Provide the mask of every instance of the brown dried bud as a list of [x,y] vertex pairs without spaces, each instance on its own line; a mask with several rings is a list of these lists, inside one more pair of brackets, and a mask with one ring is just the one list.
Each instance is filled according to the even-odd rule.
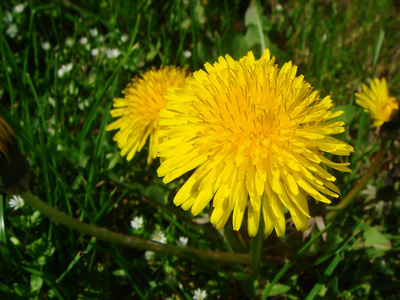
[[4,191],[16,194],[29,188],[30,169],[25,158],[19,150],[15,134],[10,125],[6,122],[2,116],[0,116],[0,188]]

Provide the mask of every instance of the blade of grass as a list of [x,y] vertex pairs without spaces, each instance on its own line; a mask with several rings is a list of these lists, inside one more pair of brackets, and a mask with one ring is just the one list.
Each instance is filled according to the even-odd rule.
[[324,272],[323,275],[322,279],[320,279],[318,283],[316,283],[308,295],[307,294],[306,300],[311,300],[315,298],[321,289],[324,285],[326,281],[343,258],[342,252],[340,252],[340,253],[336,255],[327,268]]
[[42,127],[44,131],[47,127],[47,123],[45,118],[44,113],[43,107],[41,101],[38,96],[34,85],[30,76],[28,73],[24,73],[26,79],[31,89],[38,108],[40,118],[42,122]]
[[262,293],[262,300],[268,299],[267,298],[271,292],[274,286],[279,280],[290,268],[298,258],[300,258],[301,254],[305,252],[319,237],[320,236],[330,228],[331,224],[330,222],[324,229],[320,231],[301,248],[289,262],[287,262],[275,276],[271,282],[270,284],[266,285]]
[[60,283],[64,278],[71,270],[79,260],[82,256],[84,254],[90,253],[94,246],[96,241],[96,239],[92,237],[89,243],[84,252],[78,252],[67,268],[60,276],[56,281],[56,283]]
[[250,248],[251,265],[254,274],[258,274],[260,270],[261,264],[261,258],[262,248],[263,242],[265,238],[264,228],[264,224],[263,220],[262,211],[260,213],[260,222],[258,232],[255,237],[251,237]]
[[[98,91],[95,96],[95,100],[85,121],[84,126],[80,134],[79,139],[80,143],[84,143],[83,142],[86,136],[89,131],[91,126],[95,119],[97,112],[98,114],[98,109],[103,99],[104,101],[104,96],[108,89],[116,78],[119,71],[126,63],[128,59],[133,52],[136,48],[138,44],[134,46],[130,47],[130,49],[124,56],[117,66],[109,79],[105,84],[103,88]],[[136,22],[132,36],[131,42],[134,41],[138,32],[140,20],[140,14],[137,14]]]
[[197,2],[194,0],[190,0],[189,6],[190,6],[191,27],[192,40],[193,46],[193,52],[192,56],[193,66],[196,71],[198,68],[198,57],[197,50],[198,52],[197,46],[198,48],[197,39],[197,32],[196,34],[197,28],[197,21],[195,15],[195,6]]
[[[3,23],[4,22],[0,21],[0,51],[2,59],[3,65],[3,69],[6,79],[8,87],[9,96],[10,96],[11,107],[14,107],[15,103],[15,95],[13,85],[8,71],[7,71],[9,66],[5,48],[10,49],[6,40],[3,33],[4,31],[3,27]],[[3,20],[3,12],[1,4],[0,7],[0,20]],[[14,59],[14,63],[15,61],[14,56],[10,59]],[[10,61],[13,62],[13,60]]]
[[[126,260],[121,252],[115,245],[110,245],[113,250],[113,256],[116,261],[120,267],[124,270],[127,277],[131,283],[134,289],[138,295],[141,299],[148,299],[144,295],[137,283],[139,278],[133,278],[133,274],[135,274],[133,267],[130,262]],[[143,287],[144,283],[142,282],[141,286]],[[143,281],[142,279],[138,282]]]
[[382,28],[379,32],[377,40],[374,51],[373,61],[372,72],[371,76],[374,77],[375,72],[377,64],[377,63],[381,50],[385,34],[385,32]]
[[[361,232],[359,230],[363,223],[361,220],[357,220],[357,224],[354,226],[352,231],[347,237],[339,246],[334,252],[335,256],[334,257],[328,266],[325,270],[322,277],[320,277],[317,283],[313,287],[307,296],[305,300],[311,300],[315,298],[325,284],[329,279],[329,278],[333,273],[335,269],[345,256],[344,253],[352,249],[357,240],[356,236]],[[314,265],[320,264],[323,260],[318,260]]]
[[7,264],[15,266],[19,266],[18,262],[16,262],[10,254],[9,247],[9,239],[8,239],[5,225],[4,212],[4,201],[5,195],[2,193],[0,193],[0,244],[1,242],[0,248],[0,252],[4,260]]

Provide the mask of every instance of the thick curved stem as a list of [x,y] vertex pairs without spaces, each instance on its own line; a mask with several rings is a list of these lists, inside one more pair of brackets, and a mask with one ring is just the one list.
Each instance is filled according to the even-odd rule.
[[386,146],[386,141],[382,139],[381,145],[376,155],[372,164],[367,172],[358,183],[358,184],[354,186],[352,190],[346,195],[335,208],[326,215],[326,220],[330,221],[338,215],[348,206],[354,201],[359,194],[365,187],[369,181],[376,172],[380,165],[382,159],[385,152]]
[[[209,261],[213,261],[221,263],[235,263],[250,264],[251,262],[250,255],[246,254],[238,253],[220,252],[205,250],[190,248],[183,248],[165,245],[139,238],[115,232],[82,222],[59,211],[50,206],[28,191],[20,195],[25,201],[25,202],[55,222],[82,233],[96,238],[100,240],[128,247],[156,252],[156,253]],[[275,261],[272,259],[263,257],[261,261],[270,263]]]

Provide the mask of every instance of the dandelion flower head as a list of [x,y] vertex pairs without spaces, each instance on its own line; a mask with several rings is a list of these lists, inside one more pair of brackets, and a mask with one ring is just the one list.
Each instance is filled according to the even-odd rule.
[[196,71],[188,81],[185,89],[175,88],[168,91],[166,108],[159,112],[162,117],[159,123],[166,128],[159,131],[160,138],[169,137],[159,144],[159,154],[163,162],[157,171],[166,184],[189,171],[195,170],[175,196],[174,203],[196,215],[202,211],[213,198],[213,211],[210,220],[220,231],[232,213],[233,230],[239,230],[247,207],[248,232],[251,237],[257,234],[262,211],[267,235],[275,229],[279,237],[285,234],[284,206],[288,209],[297,229],[303,231],[307,229],[309,216],[307,194],[326,204],[332,202],[325,196],[338,197],[340,191],[333,183],[336,179],[327,171],[326,166],[349,173],[348,163],[336,163],[323,156],[325,152],[340,155],[349,155],[353,148],[349,145],[330,136],[344,131],[344,123],[332,120],[343,112],[331,112],[332,101],[329,96],[321,99],[316,91],[304,80],[304,76],[296,76],[297,68],[289,62],[279,69],[267,49],[259,60],[255,60],[252,52],[238,61],[233,60],[230,56],[220,57],[214,65],[205,63],[205,70]]
[[390,121],[396,113],[399,108],[399,104],[395,97],[390,97],[387,85],[385,78],[380,79],[374,78],[370,83],[369,88],[366,84],[362,84],[362,93],[355,93],[357,105],[358,104],[363,107],[365,111],[370,113],[372,118],[374,119],[374,126],[379,127],[385,122]]
[[166,106],[167,100],[163,97],[169,87],[184,87],[186,78],[186,71],[172,66],[163,68],[150,70],[144,73],[140,78],[136,76],[123,92],[126,97],[114,99],[113,109],[110,111],[111,116],[118,119],[106,127],[106,130],[120,130],[115,134],[114,139],[121,150],[121,156],[127,156],[128,162],[134,157],[135,153],[141,150],[145,144],[148,138],[150,138],[148,158],[147,161],[149,165],[157,155],[158,139],[156,134],[159,127],[158,123],[161,118],[158,111]]

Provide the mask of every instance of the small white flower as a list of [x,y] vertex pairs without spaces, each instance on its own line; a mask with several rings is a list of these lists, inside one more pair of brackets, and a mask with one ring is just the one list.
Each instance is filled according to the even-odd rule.
[[186,247],[186,246],[188,242],[188,238],[183,236],[181,236],[177,242],[177,245],[181,247]]
[[91,51],[91,55],[95,57],[97,57],[99,53],[99,49],[97,48],[93,48]]
[[13,19],[12,15],[9,11],[5,11],[3,14],[3,23],[4,21],[5,25],[8,25],[12,23]]
[[160,231],[157,231],[153,233],[151,237],[151,240],[157,242],[162,243],[160,244],[165,244],[167,241],[167,239],[164,233]]
[[12,38],[13,38],[17,35],[18,31],[18,28],[16,24],[12,24],[7,28],[6,33],[8,35]]
[[98,30],[95,28],[91,28],[89,31],[91,36],[94,37],[96,37],[98,34]]
[[123,34],[121,37],[121,41],[124,43],[127,41],[128,37],[128,35],[127,34]]
[[137,230],[142,228],[142,227],[144,223],[143,217],[141,216],[139,217],[137,216],[135,217],[131,220],[130,225],[132,228]]
[[67,63],[69,64],[65,65],[65,71],[68,72],[72,70],[73,64],[71,63]]
[[116,48],[112,48],[114,49],[108,49],[106,50],[106,54],[108,58],[116,58],[120,55],[120,51]]
[[78,102],[78,108],[83,111],[86,107],[88,107],[90,102],[88,102],[90,101],[86,99],[86,100]]
[[146,251],[144,254],[146,260],[148,261],[152,261],[154,258],[155,253],[151,251]]
[[48,126],[48,132],[50,136],[54,136],[55,132],[55,131],[52,127]]
[[86,37],[82,37],[79,42],[81,43],[79,44],[86,45],[87,43],[87,38]]
[[282,11],[283,7],[282,5],[278,3],[277,5],[276,3],[275,9],[278,11]]
[[44,41],[41,45],[44,50],[46,51],[50,49],[50,43],[46,41]]
[[205,290],[202,290],[199,288],[194,291],[194,293],[193,300],[204,300],[207,296],[207,294]]
[[73,44],[74,43],[71,37],[68,37],[65,42],[68,47],[71,47]]
[[105,36],[101,35],[99,35],[99,42],[104,42],[106,38]]
[[24,4],[19,4],[17,5],[13,8],[13,12],[17,14],[19,14],[23,12],[25,7]]
[[73,66],[72,63],[70,63],[66,65],[62,65],[60,69],[58,71],[58,75],[61,79],[63,77],[65,73],[67,73],[71,71]]
[[192,54],[190,50],[187,50],[183,51],[183,55],[186,59],[187,58],[191,57]]
[[14,195],[9,201],[9,207],[13,209],[14,210],[16,210],[20,208],[24,205],[24,200],[18,195]]
[[55,107],[56,103],[55,105],[55,99],[51,97],[49,97],[48,100],[49,104],[53,107]]

